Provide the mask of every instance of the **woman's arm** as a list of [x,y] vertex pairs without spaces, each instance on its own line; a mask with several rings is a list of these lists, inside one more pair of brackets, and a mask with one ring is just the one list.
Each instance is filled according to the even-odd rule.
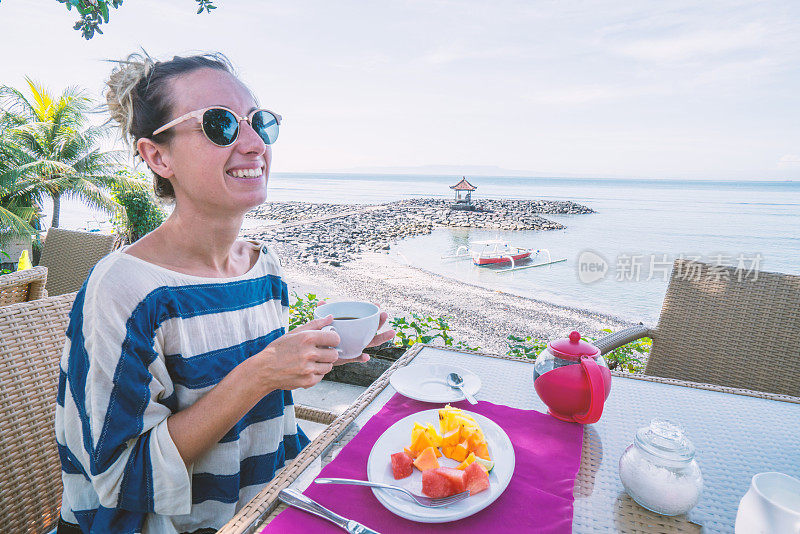
[[282,336],[271,343],[263,350],[236,366],[231,372],[194,404],[170,416],[167,421],[169,433],[185,464],[190,465],[214,445],[265,396],[276,389],[293,389],[313,386],[331,369],[338,356],[333,347],[340,343],[336,332],[321,332],[321,328],[332,322],[332,316],[312,321],[302,327]]

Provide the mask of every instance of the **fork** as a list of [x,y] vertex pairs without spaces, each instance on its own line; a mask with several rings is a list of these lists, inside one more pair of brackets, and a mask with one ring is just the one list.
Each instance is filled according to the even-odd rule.
[[321,484],[338,484],[367,486],[400,491],[408,495],[419,504],[426,507],[440,507],[449,505],[460,501],[469,497],[470,493],[466,491],[446,497],[438,498],[432,498],[415,494],[399,486],[374,482],[352,479],[330,478],[318,478],[313,482]]

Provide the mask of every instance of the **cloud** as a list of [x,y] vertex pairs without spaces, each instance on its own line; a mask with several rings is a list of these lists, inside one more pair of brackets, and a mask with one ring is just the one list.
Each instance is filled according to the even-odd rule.
[[453,44],[439,46],[423,54],[420,58],[423,62],[436,65],[440,65],[459,61],[481,59],[501,59],[516,60],[523,59],[529,56],[529,51],[519,46],[511,46],[489,47],[459,45]]
[[734,28],[713,31],[701,30],[676,36],[659,38],[640,39],[612,47],[614,51],[622,55],[645,61],[668,62],[694,61],[700,58],[717,56],[735,52],[760,49],[766,40],[768,33],[761,24],[752,23],[740,28]]
[[800,155],[796,154],[787,154],[778,159],[778,168],[800,168]]

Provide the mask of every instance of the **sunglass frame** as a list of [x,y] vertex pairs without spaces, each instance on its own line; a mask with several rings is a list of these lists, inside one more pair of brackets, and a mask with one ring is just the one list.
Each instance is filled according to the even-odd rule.
[[[196,118],[199,122],[206,138],[216,146],[225,147],[231,146],[238,138],[241,121],[246,120],[252,129],[252,120],[255,114],[262,111],[267,112],[275,117],[277,125],[280,127],[282,116],[266,108],[261,108],[251,111],[247,116],[241,117],[233,110],[224,106],[211,106],[189,112],[173,120],[162,126],[153,132],[152,136],[156,136],[160,133],[189,119]],[[231,113],[237,121],[237,128],[236,135],[230,143],[224,145],[214,142],[208,135],[203,126],[203,117],[206,112],[215,109],[220,109]],[[269,146],[272,143],[264,143]]]

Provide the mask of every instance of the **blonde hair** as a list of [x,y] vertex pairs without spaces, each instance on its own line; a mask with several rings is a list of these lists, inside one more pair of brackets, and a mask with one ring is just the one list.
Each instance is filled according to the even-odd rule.
[[[168,143],[172,136],[172,130],[167,130],[153,136],[155,130],[171,119],[173,101],[169,82],[173,79],[196,70],[207,68],[224,71],[235,76],[234,70],[229,60],[221,53],[210,53],[184,57],[176,56],[167,61],[155,61],[144,49],[141,53],[133,53],[123,60],[115,61],[116,65],[106,84],[106,101],[111,118],[120,126],[122,139],[132,149],[134,156],[138,155],[136,148],[137,141],[142,138],[148,138],[160,143]],[[155,194],[162,199],[174,199],[174,190],[170,181],[153,172]]]

